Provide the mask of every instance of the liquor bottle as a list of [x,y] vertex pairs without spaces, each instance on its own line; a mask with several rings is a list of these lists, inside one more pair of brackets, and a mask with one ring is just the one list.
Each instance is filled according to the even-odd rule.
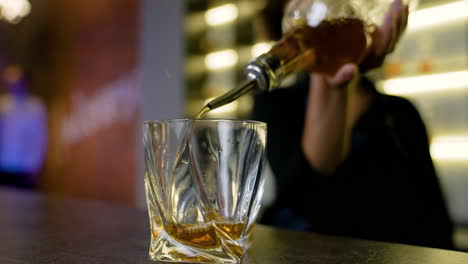
[[282,80],[292,74],[303,70],[330,75],[334,75],[341,66],[347,63],[358,63],[363,57],[367,48],[371,43],[371,32],[375,24],[380,24],[386,12],[394,0],[291,0],[286,7],[282,22],[283,30],[283,37],[266,53],[261,55],[250,62],[244,69],[244,82],[236,88],[208,102],[196,117],[201,118],[209,111],[231,102],[251,91],[270,91],[279,87]]

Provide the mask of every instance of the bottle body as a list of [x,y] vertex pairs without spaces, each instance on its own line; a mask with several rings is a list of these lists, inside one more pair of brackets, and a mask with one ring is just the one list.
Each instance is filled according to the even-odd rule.
[[357,64],[363,56],[370,41],[369,32],[369,26],[362,20],[358,18],[338,18],[336,19],[329,19],[321,21],[317,26],[311,26],[305,23],[298,23],[284,34],[283,38],[274,45],[270,51],[260,56],[249,63],[244,69],[244,73],[246,81],[242,85],[215,99],[206,106],[207,111],[228,103],[236,99],[240,96],[252,90],[263,91],[270,91],[279,87],[283,79],[292,74],[299,71],[304,70],[332,75],[344,64],[353,62]]
[[[358,63],[363,56],[369,43],[369,27],[363,20],[356,18],[340,18],[321,21],[319,25],[312,27],[306,24],[296,26],[284,34],[283,38],[274,45],[271,50],[253,61],[246,67],[246,78],[267,78],[266,84],[260,84],[262,90],[272,90],[278,87],[283,79],[293,73],[303,70],[325,74],[332,75],[344,64],[353,62]],[[262,70],[257,69],[256,73],[252,74],[252,67],[267,68]],[[267,74],[266,77],[258,76],[261,74]]]

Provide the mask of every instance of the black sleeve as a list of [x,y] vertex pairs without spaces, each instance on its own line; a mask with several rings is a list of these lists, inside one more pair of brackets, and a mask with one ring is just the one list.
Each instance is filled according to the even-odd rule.
[[353,224],[363,217],[363,214],[357,216],[356,208],[360,206],[359,197],[354,194],[359,188],[361,181],[353,176],[352,161],[352,157],[348,157],[343,163],[339,165],[333,174],[329,175],[323,174],[308,162],[300,147],[289,157],[288,164],[292,180],[287,182],[283,188],[284,192],[281,194],[279,206],[289,208],[299,217],[305,218],[309,222],[308,231],[330,234],[354,236],[346,230],[352,229]]
[[[311,166],[302,153],[301,142],[305,104],[300,104],[297,100],[300,95],[285,91],[260,98],[256,101],[255,117],[268,123],[268,157],[276,178],[278,195],[274,205],[265,215],[263,223],[290,228],[300,225],[303,230],[332,234],[450,249],[452,248],[452,226],[437,176],[430,156],[428,140],[425,126],[418,112],[409,101],[401,98],[386,96],[379,96],[379,105],[370,110],[353,131],[352,147],[350,155],[337,169],[333,175],[323,175]],[[360,134],[365,136],[363,141],[359,139]]]
[[[276,200],[274,205],[260,222],[267,224],[273,224],[275,216],[282,208],[290,208],[302,203],[302,193],[295,191],[295,185],[304,181],[305,177],[309,178],[317,172],[312,169],[304,158],[301,149],[301,140],[304,122],[308,90],[308,81],[303,81],[294,87],[276,90],[268,93],[257,94],[254,99],[254,106],[250,117],[255,120],[266,122],[268,126],[267,137],[267,157],[275,177],[276,189]],[[296,193],[298,197],[293,197],[290,193]],[[306,195],[311,192],[305,192],[304,195]],[[299,213],[303,210],[297,210]]]
[[414,228],[415,236],[421,241],[423,245],[449,249],[453,249],[452,238],[452,231],[453,227],[445,201],[445,197],[431,158],[430,151],[429,141],[425,125],[421,117],[415,107],[407,100],[400,98],[398,100],[399,110],[394,118],[394,125],[395,132],[401,140],[399,143],[407,156],[410,165],[412,180],[409,182],[413,189],[414,199],[409,199],[410,204],[413,200],[415,213],[419,217],[415,217]]
[[[336,198],[329,196],[325,204],[323,196],[330,189],[336,189],[338,185],[334,183],[335,177],[322,174],[309,165],[302,152],[301,141],[304,122],[308,88],[299,86],[294,88],[282,89],[268,93],[257,95],[251,118],[268,123],[267,142],[267,156],[275,176],[277,194],[275,203],[267,212],[261,221],[261,223],[293,228],[293,223],[275,223],[275,219],[286,209],[293,215],[283,222],[292,221],[296,218],[313,219],[316,212],[322,213],[330,208],[330,203],[337,202]],[[315,208],[310,211],[306,208]]]
[[263,93],[255,96],[253,110],[250,118],[256,120],[266,122],[268,126],[267,135],[267,156],[273,171],[276,177],[277,185],[281,188],[284,184],[290,180],[290,168],[289,161],[293,153],[300,149],[300,140],[302,135],[303,121],[304,117],[307,92],[303,87],[282,89],[267,93]]

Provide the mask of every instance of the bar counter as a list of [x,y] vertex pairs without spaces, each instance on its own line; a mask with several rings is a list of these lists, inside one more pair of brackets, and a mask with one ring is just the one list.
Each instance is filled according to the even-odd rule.
[[[54,263],[58,264],[115,263],[121,264],[156,263],[149,260],[148,253],[150,234],[147,214],[145,210],[117,206],[103,202],[76,200],[48,196],[0,187],[0,264],[34,263],[43,264]],[[460,252],[347,238],[281,230],[257,224],[254,233],[252,247],[245,262],[251,264],[341,263],[422,264],[468,264],[468,254]]]

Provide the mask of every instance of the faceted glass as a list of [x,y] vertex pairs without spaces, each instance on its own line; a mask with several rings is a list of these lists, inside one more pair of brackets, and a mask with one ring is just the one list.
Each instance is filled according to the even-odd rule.
[[156,261],[171,262],[204,263],[239,263],[245,255],[260,206],[264,182],[261,171],[264,162],[266,138],[266,124],[254,121],[202,119],[198,120],[181,119],[177,120],[152,121],[144,123],[144,136],[146,171],[145,183],[151,230],[150,258]]

